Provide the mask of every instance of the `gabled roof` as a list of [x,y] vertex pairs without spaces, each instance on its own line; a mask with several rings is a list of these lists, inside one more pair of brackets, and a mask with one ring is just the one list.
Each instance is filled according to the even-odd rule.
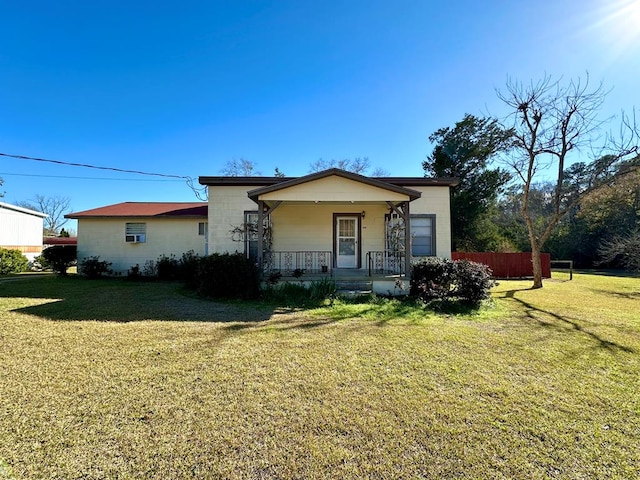
[[260,195],[282,190],[295,186],[311,182],[333,176],[339,177],[404,195],[408,196],[412,200],[420,198],[421,194],[420,192],[388,183],[377,179],[371,178],[336,168],[332,168],[320,172],[314,173],[301,177],[289,179],[277,184],[266,186],[249,191],[248,195],[253,201],[258,201]]
[[0,208],[14,211],[35,216],[41,217],[43,218],[48,216],[47,214],[37,211],[2,202],[0,202]]
[[[290,181],[308,177],[311,175],[300,177],[284,177],[244,176],[199,176],[199,184],[210,186],[254,186],[258,187],[275,185]],[[321,172],[310,174],[315,175],[337,170],[361,178],[366,178],[370,180],[379,181],[398,186],[447,186],[452,187],[458,185],[458,179],[449,177],[434,178],[424,177],[367,177],[342,170],[334,168]]]
[[208,214],[208,207],[207,203],[201,202],[124,202],[116,204],[84,211],[67,214],[65,218],[79,219],[82,218],[135,217],[144,217],[149,218],[160,217],[165,218],[170,217],[189,218],[202,217],[206,218]]

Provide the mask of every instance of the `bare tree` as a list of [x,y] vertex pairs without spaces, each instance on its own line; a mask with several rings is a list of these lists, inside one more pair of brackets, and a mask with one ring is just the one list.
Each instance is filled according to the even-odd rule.
[[357,157],[353,159],[344,159],[338,160],[334,159],[326,161],[321,158],[314,162],[310,166],[310,173],[317,172],[332,168],[336,168],[354,173],[363,175],[371,166],[368,157]]
[[234,159],[228,161],[222,170],[223,176],[260,176],[261,172],[256,170],[256,165],[254,162],[242,158],[238,159],[234,158]]
[[[616,138],[600,134],[604,123],[598,116],[606,94],[601,83],[594,89],[589,88],[588,78],[583,82],[579,80],[563,85],[547,76],[539,82],[526,85],[516,81],[508,80],[505,92],[497,91],[498,96],[512,112],[503,123],[505,128],[513,129],[515,143],[512,157],[508,161],[522,185],[522,196],[520,211],[526,225],[531,247],[534,279],[533,288],[542,288],[542,272],[540,254],[544,245],[560,221],[580,200],[584,194],[602,186],[611,177],[620,174],[619,164],[638,151],[638,130],[633,122],[623,115],[620,133]],[[536,223],[533,219],[531,190],[541,175],[553,174],[552,212],[543,223]],[[587,156],[588,160],[571,165],[576,160],[581,160]]]
[[599,263],[600,265],[616,263],[630,270],[640,270],[640,231],[635,231],[623,236],[617,236],[609,240],[603,241],[598,250],[601,259]]
[[33,200],[25,202],[18,202],[19,206],[41,212],[47,215],[44,219],[44,235],[51,236],[57,235],[62,227],[68,220],[64,218],[64,214],[71,212],[70,202],[70,198],[65,196],[55,196],[49,197],[42,195],[36,195]]

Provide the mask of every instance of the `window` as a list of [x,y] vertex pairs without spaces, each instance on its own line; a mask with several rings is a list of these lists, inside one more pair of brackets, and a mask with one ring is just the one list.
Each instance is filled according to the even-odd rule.
[[[411,216],[411,253],[413,257],[428,256],[433,256],[436,254],[435,241],[435,215],[431,214],[415,214]],[[386,225],[386,248],[391,251],[404,252],[404,239],[405,231],[403,222],[400,216],[395,213],[385,215]]]
[[431,256],[435,255],[435,215],[411,215],[410,224],[411,222],[411,234],[412,256]]
[[125,242],[130,243],[142,243],[146,242],[146,223],[125,223]]
[[208,222],[199,222],[198,225],[198,235],[205,236],[207,235]]

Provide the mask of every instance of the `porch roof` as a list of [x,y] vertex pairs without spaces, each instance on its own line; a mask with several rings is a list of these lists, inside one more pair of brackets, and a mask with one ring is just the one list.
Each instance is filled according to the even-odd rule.
[[288,179],[279,183],[265,186],[248,191],[249,198],[256,202],[260,200],[269,201],[285,201],[289,200],[314,202],[325,201],[410,201],[420,198],[421,192],[381,180],[377,178],[372,178],[335,168],[296,178]]

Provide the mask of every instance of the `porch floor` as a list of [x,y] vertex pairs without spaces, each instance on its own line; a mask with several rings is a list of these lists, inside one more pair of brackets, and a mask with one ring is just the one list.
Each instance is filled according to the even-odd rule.
[[301,277],[297,278],[292,276],[282,276],[280,280],[287,281],[305,281],[320,280],[326,278],[332,279],[337,282],[342,281],[394,281],[397,279],[406,277],[404,275],[387,273],[373,273],[369,277],[367,269],[346,269],[342,268],[340,269],[334,269],[326,273],[317,272],[311,273],[304,273]]

